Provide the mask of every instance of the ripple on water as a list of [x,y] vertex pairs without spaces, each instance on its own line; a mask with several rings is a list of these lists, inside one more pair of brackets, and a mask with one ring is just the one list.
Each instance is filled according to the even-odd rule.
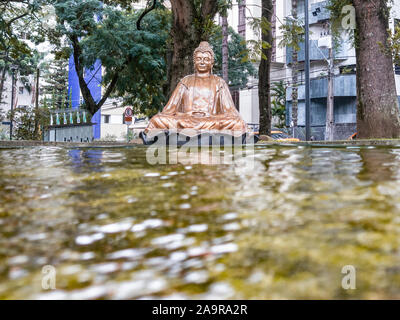
[[101,233],[116,233],[123,232],[129,230],[132,226],[132,220],[128,221],[120,221],[122,222],[113,223],[101,226],[98,226],[94,229],[97,229],[95,230]]
[[150,249],[123,249],[125,250],[120,250],[112,253],[108,255],[107,256],[108,259],[137,259],[143,257],[146,253],[150,251]]
[[[0,151],[0,251],[0,298],[75,299],[164,299],[177,297],[192,299],[281,298],[286,299],[399,298],[398,277],[400,225],[400,151],[399,147],[322,148],[279,146],[256,146],[254,153],[225,165],[189,165],[176,164],[152,166],[146,162],[146,148],[87,149],[37,148]],[[338,267],[350,263],[363,267],[357,270],[357,290],[350,293],[339,290],[337,285]],[[42,277],[41,268],[49,263],[57,270],[57,290],[44,293],[39,286],[30,285]]]
[[148,177],[159,177],[160,175],[160,173],[154,172],[150,172],[152,173],[147,173],[143,176]]
[[95,242],[104,238],[104,234],[102,233],[94,233],[96,234],[86,235],[82,235],[78,236],[75,240],[76,244],[81,245],[89,245]]

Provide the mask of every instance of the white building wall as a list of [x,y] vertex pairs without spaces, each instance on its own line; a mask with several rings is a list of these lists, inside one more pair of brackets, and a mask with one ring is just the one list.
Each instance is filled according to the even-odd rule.
[[[111,139],[111,138],[122,141],[126,138],[127,130],[127,125],[123,123],[123,115],[125,108],[121,107],[111,107],[103,106],[101,112],[101,139]],[[108,124],[105,122],[106,116],[109,120]]]
[[249,89],[247,90],[241,90],[239,95],[240,99],[239,103],[240,107],[240,113],[242,117],[247,123],[258,124],[259,122],[259,110],[258,105],[259,107],[258,96],[258,90],[256,89]]
[[[17,80],[15,84],[14,99],[14,107],[23,106],[27,106],[34,105],[35,101],[34,100],[34,96],[33,91],[29,92],[28,90],[21,81]],[[7,113],[11,109],[12,87],[12,75],[7,75],[4,85],[2,98],[3,97],[0,107],[3,111]],[[31,88],[33,88],[35,80],[33,75],[29,77]],[[22,90],[22,93],[19,92]]]
[[[233,2],[232,9],[229,10],[227,19],[228,23],[228,25],[234,29],[237,33],[237,27],[239,23],[239,10],[238,3],[236,0],[234,1]],[[219,22],[219,18],[218,16],[218,20]]]
[[283,47],[279,46],[279,44],[282,39],[282,35],[283,33],[281,29],[280,31],[280,27],[284,22],[284,17],[286,16],[287,8],[283,0],[277,0],[276,9],[276,62],[285,63],[286,63],[286,49]]
[[[126,107],[117,107],[108,105],[104,105],[101,110],[102,117],[101,118],[101,139],[108,140],[106,139],[121,141],[125,141],[128,129],[127,125],[123,123],[123,115]],[[130,124],[129,126],[129,130],[133,132],[137,136],[139,132],[144,130],[148,124],[148,120]],[[105,119],[108,115],[109,119],[109,123],[105,123]]]

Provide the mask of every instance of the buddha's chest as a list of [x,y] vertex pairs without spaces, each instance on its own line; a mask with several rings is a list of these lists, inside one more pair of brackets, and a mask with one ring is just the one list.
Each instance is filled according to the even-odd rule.
[[209,112],[212,108],[216,94],[215,87],[210,79],[202,79],[196,78],[187,89],[185,100],[186,111],[190,111],[197,112],[195,111]]

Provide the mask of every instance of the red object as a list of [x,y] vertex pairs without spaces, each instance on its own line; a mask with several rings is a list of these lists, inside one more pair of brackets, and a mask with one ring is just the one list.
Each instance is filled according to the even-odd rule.
[[132,119],[133,113],[132,109],[129,107],[127,107],[124,112],[124,117],[125,125],[126,123],[128,125],[132,123]]

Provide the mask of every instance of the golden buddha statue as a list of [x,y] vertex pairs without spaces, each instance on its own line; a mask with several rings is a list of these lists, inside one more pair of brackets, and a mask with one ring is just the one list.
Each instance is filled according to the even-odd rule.
[[214,53],[208,42],[200,42],[200,46],[194,50],[193,59],[195,70],[195,74],[189,75],[181,79],[163,110],[152,118],[144,132],[146,134],[154,135],[157,131],[190,129],[191,135],[204,131],[210,132],[227,133],[234,136],[240,136],[248,132],[247,125],[241,117],[234,104],[228,86],[225,81],[221,78],[212,74],[212,69],[214,62]]

